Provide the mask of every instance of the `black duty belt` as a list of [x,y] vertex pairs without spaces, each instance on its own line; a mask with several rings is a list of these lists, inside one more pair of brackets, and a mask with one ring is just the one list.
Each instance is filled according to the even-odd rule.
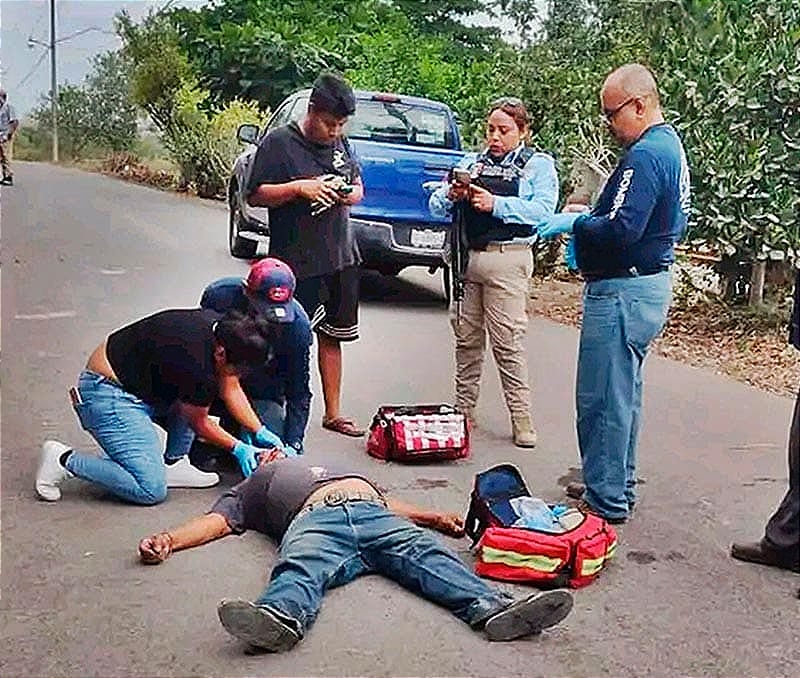
[[583,277],[585,281],[590,282],[600,280],[618,278],[631,278],[658,274],[659,273],[670,271],[670,265],[655,266],[657,267],[643,268],[632,266],[626,269],[613,269],[601,271],[581,271]]

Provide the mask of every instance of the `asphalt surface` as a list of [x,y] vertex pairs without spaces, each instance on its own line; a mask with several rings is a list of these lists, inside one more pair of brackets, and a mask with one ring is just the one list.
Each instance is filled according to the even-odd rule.
[[[66,395],[91,350],[111,330],[160,308],[195,305],[205,284],[221,275],[244,274],[247,265],[227,256],[225,214],[220,206],[72,170],[17,163],[15,187],[2,189],[2,575],[0,667],[1,676],[365,675],[470,676],[800,676],[799,577],[786,572],[734,562],[726,555],[732,539],[755,539],[787,488],[786,446],[792,401],[752,389],[713,373],[652,357],[646,370],[645,411],[640,451],[641,499],[634,520],[620,528],[618,558],[596,583],[576,592],[575,611],[559,626],[525,642],[490,644],[442,610],[380,578],[370,576],[328,594],[315,626],[299,646],[286,655],[250,655],[220,627],[214,607],[221,598],[258,596],[274,559],[275,548],[257,533],[230,538],[176,556],[157,568],[137,564],[137,540],[206,510],[219,490],[173,490],[164,505],[146,508],[121,505],[76,479],[65,484],[60,503],[38,502],[32,485],[40,446],[50,436],[90,450],[96,445],[79,427]],[[410,467],[382,464],[366,456],[363,442],[321,430],[320,396],[315,397],[306,447],[310,460],[349,462],[403,499],[444,509],[464,511],[474,473],[505,460],[520,465],[533,492],[549,500],[562,498],[561,487],[576,471],[573,394],[577,331],[536,318],[527,337],[540,443],[534,452],[514,449],[493,363],[487,362],[472,458],[453,465]],[[453,366],[451,336],[440,293],[441,279],[413,270],[395,280],[365,277],[360,341],[345,348],[344,409],[365,424],[380,403],[450,401]],[[451,542],[469,560],[468,541]]]

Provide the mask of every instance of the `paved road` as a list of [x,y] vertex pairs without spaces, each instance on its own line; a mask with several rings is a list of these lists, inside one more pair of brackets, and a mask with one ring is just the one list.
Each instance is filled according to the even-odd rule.
[[[598,582],[577,593],[574,613],[559,627],[527,642],[490,645],[444,612],[374,576],[332,592],[308,637],[288,656],[249,655],[218,626],[214,605],[223,597],[258,595],[275,552],[257,533],[232,538],[175,557],[158,569],[139,566],[134,556],[138,538],[207,509],[217,490],[173,491],[165,505],[149,508],[123,506],[72,480],[59,504],[37,502],[32,481],[41,440],[53,436],[80,446],[94,445],[78,426],[65,395],[93,346],[111,329],[160,308],[194,304],[205,283],[220,275],[244,273],[245,265],[230,258],[225,248],[225,214],[218,206],[70,170],[19,163],[14,189],[3,189],[2,556],[0,676],[274,675],[563,676],[800,675],[799,580],[792,574],[735,563],[725,555],[731,539],[757,537],[786,486],[785,446],[791,403],[708,372],[653,357],[649,364],[641,451],[642,499],[635,520],[621,528],[619,558]],[[533,452],[512,448],[494,369],[486,372],[473,458],[457,465],[414,468],[378,464],[365,455],[362,443],[320,430],[320,398],[315,398],[307,447],[310,459],[349,461],[406,500],[462,510],[474,473],[501,460],[520,464],[535,494],[559,499],[561,485],[576,465],[572,399],[576,330],[536,319],[528,336],[541,445]],[[365,283],[361,341],[345,350],[346,411],[365,423],[379,403],[449,400],[452,373],[451,336],[439,298],[439,281],[421,270],[391,281],[369,277]],[[468,558],[467,541],[453,543]]]

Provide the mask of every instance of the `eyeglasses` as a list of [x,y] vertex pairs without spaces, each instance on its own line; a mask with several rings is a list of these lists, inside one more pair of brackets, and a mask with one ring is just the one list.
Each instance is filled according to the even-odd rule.
[[619,105],[612,109],[603,109],[600,116],[601,120],[604,124],[609,125],[613,122],[613,118],[624,108],[641,97],[637,96],[634,96],[627,99]]

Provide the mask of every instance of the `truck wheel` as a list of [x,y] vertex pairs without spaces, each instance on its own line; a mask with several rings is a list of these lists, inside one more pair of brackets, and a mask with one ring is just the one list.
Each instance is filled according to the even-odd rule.
[[383,264],[375,268],[381,275],[389,277],[393,277],[398,275],[402,269],[402,267],[390,264]]
[[234,195],[229,201],[229,246],[230,254],[234,257],[247,259],[255,257],[258,245],[257,241],[244,238],[239,235],[239,230],[241,222],[241,213]]

